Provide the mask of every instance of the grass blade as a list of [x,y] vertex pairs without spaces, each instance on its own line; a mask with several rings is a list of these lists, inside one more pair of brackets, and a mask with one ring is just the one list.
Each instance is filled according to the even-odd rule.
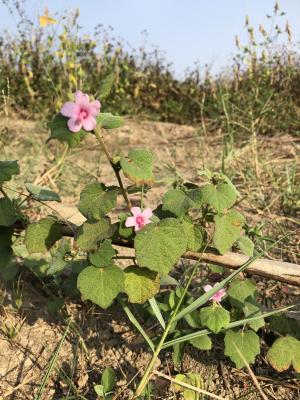
[[[221,330],[221,332],[229,329],[234,328],[259,319],[266,318],[275,314],[283,312],[288,310],[296,306],[297,305],[293,305],[265,313],[254,317],[248,318],[230,323],[226,328]],[[203,329],[203,330],[192,333],[172,340],[164,343],[165,344],[161,347],[164,349],[172,346],[201,336],[206,335],[208,335],[214,333],[207,329]]]
[[69,331],[69,330],[71,323],[71,319],[70,319],[63,335],[51,359],[49,365],[38,392],[35,398],[35,400],[41,400],[41,396],[45,388],[52,371],[55,365],[58,356],[64,342]]
[[135,327],[143,337],[148,344],[152,351],[153,353],[155,349],[155,347],[153,343],[138,321],[132,313],[128,306],[121,300],[119,300],[120,303],[128,318]]
[[167,328],[166,327],[166,325],[162,315],[159,307],[157,303],[155,298],[154,297],[149,300],[149,303],[156,317],[163,329]]

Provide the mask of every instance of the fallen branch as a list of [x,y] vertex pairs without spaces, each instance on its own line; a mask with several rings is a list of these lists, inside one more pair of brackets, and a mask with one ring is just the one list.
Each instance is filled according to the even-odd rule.
[[[277,281],[300,287],[300,265],[281,261],[276,261],[262,258],[254,261],[247,269],[247,273],[264,277],[268,279]],[[216,250],[210,248],[207,252],[203,253],[191,252],[187,252],[181,257],[192,260],[197,260],[200,258],[205,262],[211,263],[217,265],[230,269],[237,269],[251,258],[241,254],[230,252],[223,255],[218,254]],[[65,236],[74,236],[78,227],[73,224],[67,224],[69,225],[64,225],[62,229]],[[133,248],[133,243],[123,242],[114,242],[114,244],[123,247]]]

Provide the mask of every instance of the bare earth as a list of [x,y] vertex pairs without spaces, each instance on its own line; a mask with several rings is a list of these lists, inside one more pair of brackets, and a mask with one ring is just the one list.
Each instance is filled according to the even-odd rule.
[[[41,399],[97,399],[93,386],[100,383],[100,378],[104,368],[110,366],[118,373],[118,388],[123,389],[120,399],[128,399],[132,391],[125,386],[145,366],[150,356],[141,339],[132,328],[117,305],[105,311],[75,299],[67,300],[65,316],[48,313],[50,287],[46,288],[26,272],[14,286],[0,285],[0,399],[32,399],[36,396],[52,357],[66,329],[66,314],[72,316],[74,323],[68,330],[53,371]],[[61,216],[78,224],[83,218],[74,208],[78,203],[80,191],[88,183],[96,179],[109,184],[115,183],[110,168],[93,137],[89,137],[83,146],[70,152],[64,164],[58,164],[65,146],[52,141],[46,144],[47,130],[35,122],[2,118],[0,122],[0,146],[2,159],[18,159],[22,167],[20,177],[10,185],[11,189],[22,191],[21,182],[25,181],[47,186],[60,193],[64,205],[51,204]],[[288,184],[287,169],[294,166],[299,183],[299,159],[300,139],[283,134],[277,137],[259,138],[257,144],[251,140],[241,141],[225,161],[226,171],[240,190],[242,200],[239,206],[253,226],[265,220],[264,232],[274,236],[300,228],[300,208],[294,207],[283,215],[283,194]],[[222,165],[222,132],[215,132],[212,123],[208,127],[206,137],[193,127],[162,123],[127,121],[121,130],[107,132],[107,144],[113,154],[126,154],[130,148],[143,147],[151,149],[157,158],[155,172],[157,183],[147,195],[146,205],[156,206],[168,186],[181,177],[185,180],[200,181],[197,170],[210,169],[220,170]],[[199,372],[203,378],[206,390],[228,399],[260,399],[259,395],[247,370],[236,370],[222,353],[220,345],[217,341],[213,352],[202,352],[188,347],[182,365],[177,369],[173,366],[171,354],[167,352],[162,355],[158,370],[172,376],[179,372]],[[292,373],[279,374],[270,368],[265,358],[263,349],[262,355],[258,358],[253,370],[269,399],[300,400],[300,383]],[[299,300],[300,291],[296,288],[283,286],[274,282],[267,282],[256,279],[259,285],[259,291],[264,293],[264,305],[278,307]],[[300,240],[298,235],[269,256],[288,261],[299,263]],[[161,394],[158,399],[176,398],[165,380],[157,380],[156,384],[160,389]],[[5,332],[13,326],[17,327],[18,335],[10,341]],[[157,328],[153,321],[143,321],[150,334]],[[40,206],[32,203],[31,215],[32,219],[37,217]],[[183,275],[182,265],[177,267],[177,276]],[[120,202],[118,206],[121,210],[125,206]]]

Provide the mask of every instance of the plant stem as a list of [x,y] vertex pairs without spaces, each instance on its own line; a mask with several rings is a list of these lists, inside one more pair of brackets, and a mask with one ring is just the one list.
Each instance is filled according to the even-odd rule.
[[144,185],[143,183],[141,190],[141,196],[140,207],[143,212],[144,193]]
[[173,313],[170,318],[164,331],[162,336],[144,373],[143,377],[138,386],[135,393],[134,398],[136,398],[141,395],[151,376],[152,371],[154,367],[156,360],[157,359],[172,326],[175,318],[184,299],[196,271],[196,270],[200,263],[200,258],[195,264],[192,272],[185,287],[181,297],[180,298]]
[[94,132],[98,141],[106,155],[107,159],[108,159],[115,174],[117,178],[121,192],[126,203],[128,208],[130,209],[131,205],[126,189],[125,189],[120,175],[119,168],[114,161],[112,156],[109,151],[102,137],[100,129],[97,126],[94,130]]

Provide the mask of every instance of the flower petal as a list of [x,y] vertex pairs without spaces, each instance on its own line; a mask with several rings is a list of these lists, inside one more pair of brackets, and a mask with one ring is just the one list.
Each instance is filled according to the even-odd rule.
[[143,226],[140,226],[140,225],[136,223],[135,226],[135,231],[137,231],[141,230]]
[[64,116],[72,118],[76,118],[79,112],[79,108],[78,104],[77,104],[73,102],[66,102],[62,107],[60,113]]
[[205,292],[207,292],[211,290],[212,288],[212,286],[210,285],[205,285],[203,288]]
[[135,226],[135,217],[128,217],[125,222],[125,226],[127,227],[131,227]]
[[96,124],[97,124],[95,119],[92,115],[88,115],[83,121],[83,126],[84,130],[88,131],[92,131],[96,126]]
[[150,208],[145,208],[142,213],[143,216],[146,220],[151,218],[153,215],[152,209]]
[[77,132],[81,130],[82,126],[82,121],[76,118],[70,118],[67,123],[68,127],[69,127],[70,131],[75,132]]
[[139,207],[132,207],[130,210],[134,217],[136,217],[140,215],[141,213],[141,208]]
[[88,104],[88,106],[87,109],[90,114],[95,117],[96,116],[100,113],[101,104],[100,103],[98,100],[95,100]]
[[75,100],[76,104],[81,105],[87,106],[89,103],[89,96],[81,91],[79,90],[78,89],[75,93]]

